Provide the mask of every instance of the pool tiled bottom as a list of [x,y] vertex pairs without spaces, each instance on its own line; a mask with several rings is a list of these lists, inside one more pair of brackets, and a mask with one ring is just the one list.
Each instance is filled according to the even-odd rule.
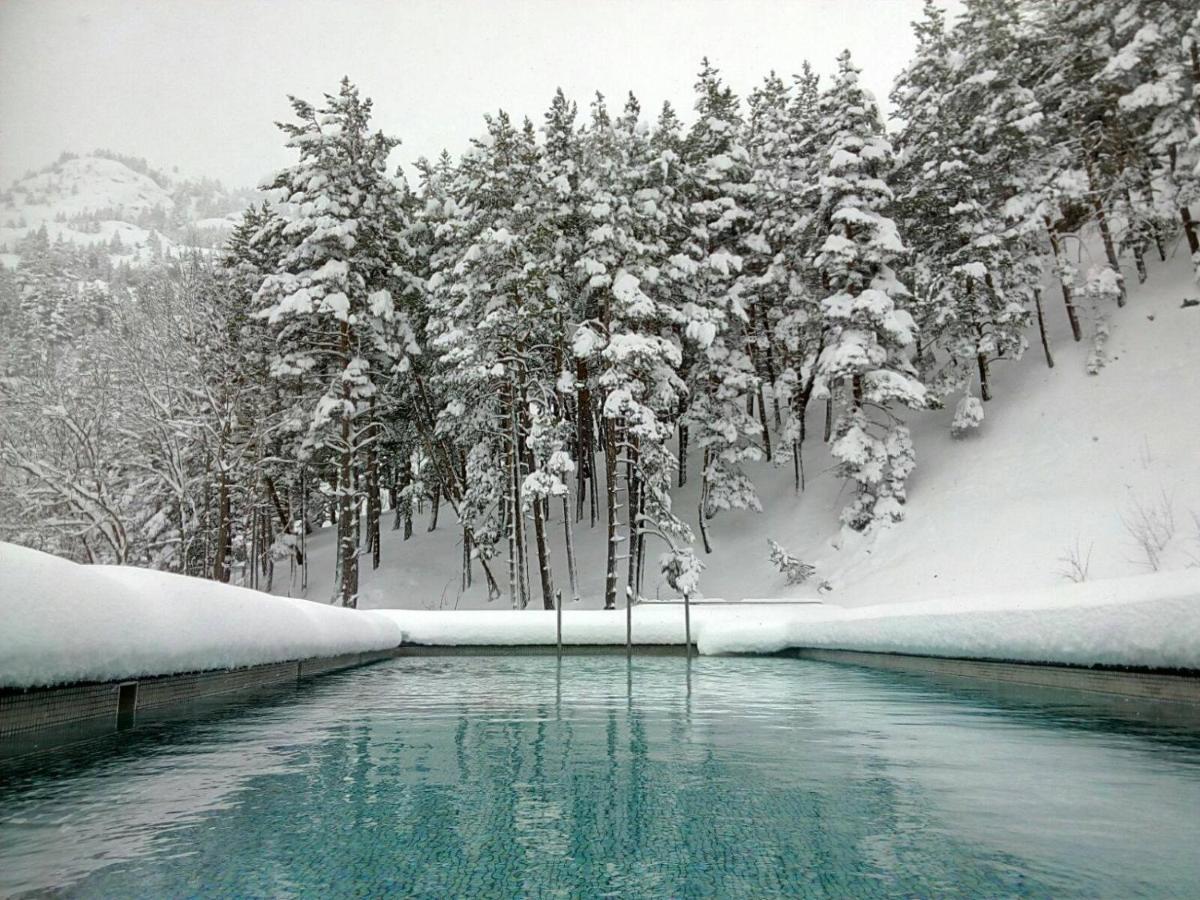
[[656,657],[520,657],[404,658],[315,680],[286,696],[234,706],[212,717],[140,728],[41,758],[0,764],[0,895],[62,891],[74,896],[357,897],[598,897],[1188,896],[1200,881],[1200,734],[1113,721],[1063,699],[997,702],[893,675],[792,659],[699,659]]

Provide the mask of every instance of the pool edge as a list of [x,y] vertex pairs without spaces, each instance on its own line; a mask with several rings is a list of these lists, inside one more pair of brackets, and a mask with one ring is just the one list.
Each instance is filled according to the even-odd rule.
[[391,648],[231,668],[45,687],[0,689],[0,757],[12,757],[49,750],[131,728],[142,718],[186,711],[200,703],[210,707],[251,692],[296,686],[301,680],[393,658],[395,651]]

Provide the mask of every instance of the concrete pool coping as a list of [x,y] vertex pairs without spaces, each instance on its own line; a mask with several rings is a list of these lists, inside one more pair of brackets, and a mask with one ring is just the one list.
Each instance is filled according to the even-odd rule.
[[[258,665],[243,668],[184,673],[105,682],[22,689],[0,689],[0,757],[41,751],[123,730],[140,721],[227,702],[251,692],[293,687],[303,679],[394,658],[515,655],[530,656],[622,655],[628,652],[624,644],[553,644],[499,645],[440,645],[405,643],[396,648]],[[1200,714],[1200,672],[1122,669],[811,648],[790,648],[771,655],[941,678],[945,677],[997,688],[1038,688],[1190,708]],[[632,650],[638,656],[685,656],[686,648],[681,644],[634,644]]]

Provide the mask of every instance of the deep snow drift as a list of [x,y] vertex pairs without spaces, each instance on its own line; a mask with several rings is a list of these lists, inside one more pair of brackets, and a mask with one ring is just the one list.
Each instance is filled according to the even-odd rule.
[[[821,410],[811,409],[805,456],[807,487],[799,496],[793,489],[791,463],[752,469],[764,512],[721,512],[710,523],[714,548],[700,583],[705,595],[724,598],[804,597],[848,607],[1070,586],[1071,556],[1076,553],[1090,581],[1151,573],[1151,564],[1131,533],[1141,514],[1172,513],[1174,532],[1158,556],[1161,571],[1200,564],[1200,307],[1181,308],[1182,298],[1198,296],[1183,245],[1167,263],[1152,263],[1148,283],[1139,286],[1132,271],[1125,273],[1131,290],[1127,307],[1110,311],[1109,363],[1097,376],[1085,372],[1089,341],[1073,344],[1057,287],[1047,288],[1045,303],[1056,367],[1048,369],[1036,338],[1020,362],[993,364],[995,398],[985,405],[986,420],[977,432],[959,440],[950,436],[954,401],[944,410],[909,413],[918,465],[908,484],[907,521],[868,538],[838,530],[838,513],[849,501],[852,490],[832,473],[830,456],[820,440]],[[360,606],[421,609],[507,608],[507,596],[489,605],[478,568],[473,587],[460,593],[461,535],[444,504],[437,531],[427,534],[425,518],[418,516],[412,540],[402,541],[400,532],[384,530],[382,568],[374,573],[363,559]],[[604,537],[602,521],[590,529],[586,519],[574,529],[583,600],[566,608],[599,608],[603,595]],[[326,602],[333,595],[332,530],[327,528],[307,541],[312,560],[308,597]],[[791,587],[768,563],[768,537],[818,569],[808,584]],[[555,585],[569,596],[559,505],[550,504]],[[695,530],[699,465],[692,459],[689,484],[675,494],[675,504]],[[648,540],[645,595],[672,596],[653,571],[660,547]],[[276,573],[276,593],[298,592],[285,571]],[[498,560],[493,573],[503,582],[504,565]],[[532,603],[541,606],[536,584]]]
[[249,665],[394,647],[402,641],[401,628],[384,616],[265,595],[259,592],[178,575],[128,567],[84,566],[30,549],[0,542],[0,687],[28,687],[80,681],[100,681]]

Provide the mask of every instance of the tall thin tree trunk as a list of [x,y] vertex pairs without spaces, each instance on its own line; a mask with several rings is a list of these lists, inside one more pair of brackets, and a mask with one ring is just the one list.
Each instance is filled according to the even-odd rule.
[[990,386],[988,360],[985,353],[977,353],[977,362],[980,380],[980,385],[981,397],[983,401],[990,401],[992,396]]
[[[766,369],[767,379],[772,395],[772,402],[775,427],[778,431],[782,426],[781,410],[776,388],[778,374],[775,359],[774,349],[768,332],[769,323],[765,323],[762,338],[763,358]],[[760,312],[760,323],[765,316]]]
[[582,521],[589,477],[592,483],[593,507],[595,486],[594,467],[590,468],[586,461],[592,457],[592,419],[591,398],[586,360],[577,358],[575,366],[576,410],[576,430],[575,434],[577,469],[576,520]]
[[382,510],[378,455],[379,426],[375,418],[373,398],[370,405],[371,423],[369,427],[370,445],[367,451],[367,501],[368,507],[367,520],[368,542],[370,547],[372,563],[372,570],[378,570],[381,559],[381,546],[380,521]]
[[1073,297],[1073,290],[1067,279],[1063,277],[1066,267],[1060,238],[1056,228],[1047,216],[1044,220],[1055,260],[1056,269],[1058,274],[1067,315],[1074,341],[1079,343],[1082,338],[1082,330]]
[[1119,260],[1109,225],[1105,208],[1096,180],[1094,160],[1084,138],[1084,163],[1089,185],[1089,199],[1095,213],[1097,225],[1101,235],[1108,263],[1117,276],[1120,290],[1118,297],[1118,307],[1124,307],[1126,300],[1126,289],[1120,271]]
[[606,484],[606,555],[605,610],[616,610],[617,580],[618,507],[617,488],[617,467],[616,462],[617,444],[614,421],[604,416],[601,426],[603,430]]
[[1036,313],[1040,337],[1044,352],[1046,363],[1049,368],[1054,368],[1054,361],[1051,352],[1046,330],[1042,300],[1042,290],[1040,286],[1034,286],[1034,297]]
[[511,461],[508,466],[510,483],[502,502],[504,523],[507,542],[507,562],[510,605],[515,609],[520,608],[517,580],[515,528],[511,489]]
[[[1148,275],[1145,257],[1145,249],[1146,243],[1144,235],[1140,232],[1135,235],[1131,245],[1134,255],[1139,284],[1145,283]],[[1131,218],[1133,217],[1134,203],[1131,192],[1126,185],[1124,192]]]
[[307,490],[306,467],[302,466],[300,473],[300,517],[301,521],[299,539],[301,550],[301,591],[306,593],[308,584],[308,558],[306,552],[306,542],[308,530],[307,509]]
[[519,608],[523,609],[527,607],[529,599],[526,540],[524,525],[524,516],[521,486],[523,480],[520,423],[516,385],[510,383],[509,387],[511,428],[512,498],[511,505],[515,538],[516,562],[518,574]]
[[1190,255],[1193,257],[1200,252],[1200,236],[1198,232],[1197,224],[1191,215],[1189,207],[1186,205],[1180,206],[1180,218],[1183,224],[1185,236],[1189,247]]
[[[341,606],[353,608],[357,606],[358,580],[358,537],[355,533],[356,522],[357,492],[355,486],[355,472],[350,415],[343,412],[340,421],[340,463],[338,497],[338,532],[341,567],[340,596]],[[341,322],[339,328],[341,361],[343,369],[349,366],[351,348],[348,322]],[[344,409],[350,409],[352,404],[350,380],[343,380],[342,397]]]
[[678,425],[678,487],[683,487],[687,481],[687,460],[689,436],[687,425],[681,421]]
[[578,584],[570,503],[568,494],[564,493],[562,497],[564,535],[570,588],[572,600],[577,603],[580,599]]
[[760,424],[762,429],[765,452],[768,461],[773,460],[772,440],[771,439],[768,417],[761,379],[757,385],[757,402],[759,413]]
[[432,533],[437,528],[441,496],[441,485],[435,483],[431,499],[430,519],[427,531]]
[[213,580],[228,583],[230,579],[230,568],[229,559],[232,548],[232,518],[230,488],[224,465],[219,462],[217,511],[218,521],[212,575]]
[[636,589],[638,562],[637,554],[639,543],[640,524],[639,520],[641,487],[638,471],[639,456],[637,437],[627,433],[626,444],[627,530],[628,548],[627,557],[627,598],[636,597]]
[[711,554],[712,550],[707,527],[706,505],[708,488],[709,449],[705,448],[703,456],[703,467],[701,475],[701,487],[698,505],[698,523],[704,549],[706,554]]

